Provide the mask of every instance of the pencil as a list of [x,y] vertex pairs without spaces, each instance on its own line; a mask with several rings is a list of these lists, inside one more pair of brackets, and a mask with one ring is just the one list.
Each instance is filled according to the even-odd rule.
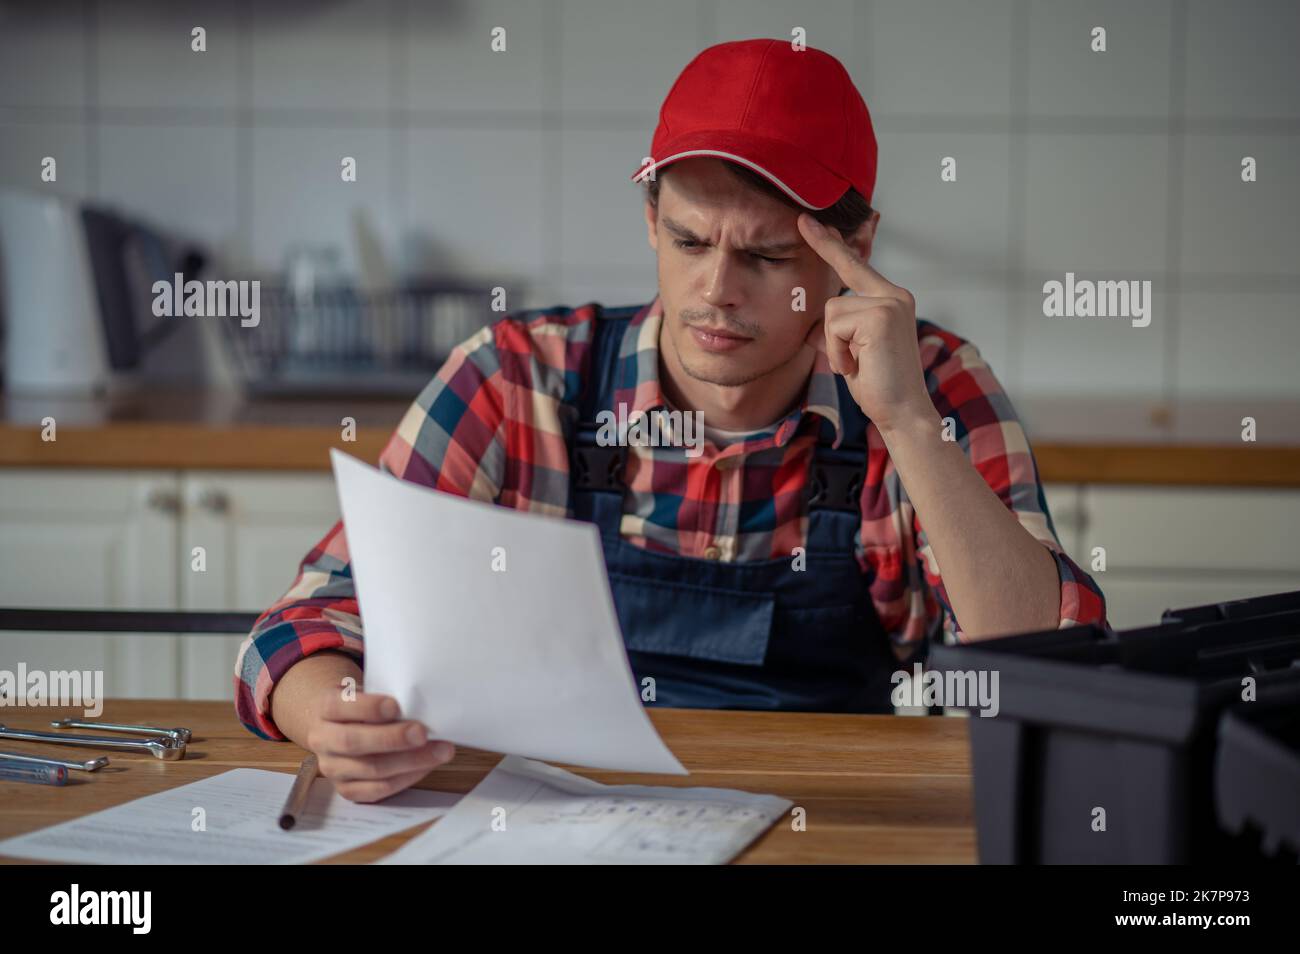
[[293,828],[299,815],[303,812],[313,782],[317,774],[317,758],[315,754],[309,754],[302,762],[279,819],[280,828],[287,830]]

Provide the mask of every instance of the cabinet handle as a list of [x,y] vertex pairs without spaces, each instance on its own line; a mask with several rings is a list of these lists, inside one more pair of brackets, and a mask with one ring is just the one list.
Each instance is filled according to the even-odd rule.
[[205,511],[212,514],[223,514],[229,511],[230,505],[228,494],[211,488],[207,488],[200,492],[197,501],[198,506]]
[[149,490],[146,499],[146,505],[151,509],[172,515],[179,514],[181,507],[180,495],[175,491],[160,487],[154,487]]

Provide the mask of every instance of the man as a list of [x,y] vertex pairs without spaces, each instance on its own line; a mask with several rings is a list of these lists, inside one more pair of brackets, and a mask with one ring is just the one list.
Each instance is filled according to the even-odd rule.
[[[879,214],[870,208],[877,149],[867,108],[841,64],[826,53],[772,40],[747,40],[708,48],[688,65],[663,104],[648,163],[633,177],[646,182],[647,237],[658,258],[658,297],[647,306],[555,308],[508,316],[461,344],[415,402],[382,453],[381,467],[403,479],[499,505],[597,523],[634,675],[659,705],[888,712],[892,673],[922,657],[928,639],[969,640],[1104,620],[1103,594],[1061,550],[1050,521],[1030,449],[1007,397],[971,343],[916,316],[914,298],[869,265]],[[238,713],[249,729],[267,738],[289,737],[319,754],[321,771],[351,800],[376,801],[412,784],[454,754],[449,742],[427,740],[433,728],[402,720],[393,699],[363,693],[345,703],[338,686],[349,675],[360,683],[363,639],[342,526],[337,524],[305,558],[294,586],[257,621],[236,667]],[[701,449],[684,447],[687,427],[668,428],[668,446],[600,440],[602,411],[628,419],[665,410],[701,413],[706,438]]]

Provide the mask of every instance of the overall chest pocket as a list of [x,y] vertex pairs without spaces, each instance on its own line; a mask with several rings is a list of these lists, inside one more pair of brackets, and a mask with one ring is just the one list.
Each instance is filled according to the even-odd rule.
[[775,598],[771,592],[759,593],[634,576],[618,572],[609,572],[609,580],[627,650],[757,666],[763,665],[771,635]]

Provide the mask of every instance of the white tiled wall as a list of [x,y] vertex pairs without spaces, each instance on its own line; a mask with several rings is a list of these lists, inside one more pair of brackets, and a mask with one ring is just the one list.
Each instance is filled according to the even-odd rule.
[[[1065,0],[1035,0],[1029,19],[1028,75],[1028,110],[1031,116],[1048,118],[1065,116],[1105,118],[1162,116],[1168,113],[1170,92],[1171,0],[1091,0],[1084,2]],[[1093,53],[1088,43],[1082,42],[1096,25],[1107,29],[1107,51],[1104,56]]]
[[545,142],[539,129],[489,128],[418,129],[410,132],[406,158],[411,167],[405,210],[405,227],[409,232],[427,235],[463,269],[478,272],[498,270],[520,272],[529,277],[543,275],[546,234],[556,224],[544,222],[538,214],[539,199],[548,189],[542,162]]
[[[237,209],[230,199],[239,189],[237,138],[234,130],[222,126],[173,124],[166,126],[111,123],[103,122],[97,126],[99,194],[112,198],[112,202],[148,219],[169,224],[189,236],[210,243],[222,244],[235,235],[238,227]],[[160,164],[158,156],[167,156],[167,162]]]
[[1167,315],[1168,297],[1156,295],[1149,327],[1136,329],[1128,319],[1087,320],[1043,317],[1042,294],[1026,292],[1013,295],[1013,318],[1020,330],[1016,347],[1020,362],[1020,389],[1024,394],[1070,393],[1109,398],[1124,394],[1158,399],[1168,372],[1169,357],[1159,330]]
[[1179,296],[1180,322],[1175,369],[1179,379],[1200,382],[1200,390],[1212,397],[1242,397],[1258,391],[1284,392],[1295,388],[1300,372],[1300,354],[1296,346],[1295,330],[1298,321],[1296,293],[1260,292],[1240,293],[1186,292]]
[[[100,107],[128,109],[224,110],[231,114],[239,106],[239,18],[236,6],[189,0],[166,3],[122,3],[100,4],[94,9],[93,31],[97,61],[95,99]],[[207,51],[200,55],[192,52],[188,36],[195,27],[203,27],[208,33]]]
[[252,109],[384,110],[391,106],[393,70],[391,55],[400,42],[393,17],[398,5],[392,2],[332,3],[292,0],[288,2],[251,4],[251,29]]
[[[552,103],[547,84],[554,81],[559,31],[548,28],[553,3],[514,3],[508,0],[479,0],[473,3],[412,3],[404,11],[400,53],[405,65],[403,104],[404,108],[497,116],[504,114],[537,116]],[[487,42],[466,42],[468,38],[487,38],[496,26],[506,26],[506,57],[493,53]]]
[[[1289,276],[1294,281],[1300,259],[1300,189],[1294,182],[1298,170],[1296,121],[1291,119],[1292,134],[1278,135],[1244,131],[1216,134],[1190,134],[1186,140],[1181,198],[1183,223],[1181,232],[1183,268],[1190,274],[1226,272],[1238,276]],[[1260,181],[1242,183],[1240,173],[1243,156],[1255,157]],[[1300,100],[1300,78],[1297,82],[1296,98]]]
[[[105,201],[207,242],[234,267],[277,268],[295,243],[335,244],[350,267],[359,230],[377,236],[393,270],[428,265],[525,287],[524,307],[591,300],[627,304],[653,295],[656,274],[631,173],[648,147],[659,104],[679,70],[708,43],[806,30],[808,44],[839,56],[869,102],[880,142],[878,267],[914,291],[923,313],[972,338],[1014,395],[1092,393],[1176,396],[1300,395],[1293,355],[1300,353],[1300,65],[1300,5],[1289,0],[981,0],[841,0],[796,5],[780,0],[429,0],[282,0],[275,2],[48,0],[41,3],[0,2],[0,186],[26,186]],[[1042,317],[1041,283],[1070,270],[1081,277],[1150,279],[1157,295],[1152,326]],[[345,154],[358,159],[359,182],[342,184],[338,164]],[[59,158],[59,182],[39,183],[40,158]],[[939,181],[940,159],[958,158],[958,182]],[[1239,181],[1245,154],[1258,159],[1258,182]],[[1094,26],[1107,27],[1107,53],[1088,50]],[[192,27],[207,29],[207,53],[189,51]],[[506,27],[506,53],[491,52],[490,33]]]
[[1300,34],[1300,5],[1290,0],[1254,0],[1244,3],[1229,3],[1218,0],[1193,0],[1188,5],[1187,55],[1187,116],[1218,120],[1226,117],[1269,120],[1300,118],[1300,98],[1297,88],[1296,36]]
[[1012,108],[1010,95],[1013,55],[1013,17],[1017,10],[1012,0],[991,0],[979,4],[947,0],[882,0],[864,5],[867,14],[866,43],[861,47],[870,75],[870,87],[861,91],[877,123],[891,115],[939,119],[926,127],[942,132],[945,120],[961,117],[1004,118],[1003,128]]
[[[89,71],[86,57],[89,31],[83,2],[79,0],[51,0],[43,5],[4,3],[0,11],[0,106],[57,108],[84,106]],[[6,128],[5,138],[13,134]]]
[[1029,215],[1026,237],[1025,264],[1031,269],[1064,277],[1065,272],[1115,274],[1119,272],[1148,274],[1162,270],[1166,262],[1166,190],[1162,184],[1169,157],[1168,137],[1154,134],[1048,133],[1029,137],[1025,191]]
[[[320,244],[337,243],[345,252],[343,264],[355,268],[353,233],[355,217],[360,215],[381,235],[394,235],[393,137],[387,130],[353,127],[258,126],[251,134],[251,233],[253,258],[260,264],[277,264],[285,249],[300,241]],[[341,177],[343,157],[356,160],[356,182],[344,182]]]
[[[1004,272],[1006,265],[1010,181],[1008,171],[1010,140],[1005,133],[937,131],[919,132],[879,133],[879,163],[882,183],[876,204],[881,212],[877,247],[872,256],[883,273],[904,284],[941,287],[952,282],[969,282],[973,277]],[[942,160],[950,157],[956,160],[956,182],[939,181]],[[887,169],[889,189],[883,187]]]
[[[8,122],[0,126],[0,186],[35,187],[44,157],[55,157],[57,162],[57,180],[41,184],[41,188],[55,194],[72,198],[80,198],[91,194],[91,167],[89,141],[97,130],[75,120],[47,121],[38,118],[44,110],[29,110],[21,117],[10,116]],[[13,89],[0,79],[0,94]],[[14,113],[0,106],[0,116]],[[0,70],[5,58],[0,55]]]

